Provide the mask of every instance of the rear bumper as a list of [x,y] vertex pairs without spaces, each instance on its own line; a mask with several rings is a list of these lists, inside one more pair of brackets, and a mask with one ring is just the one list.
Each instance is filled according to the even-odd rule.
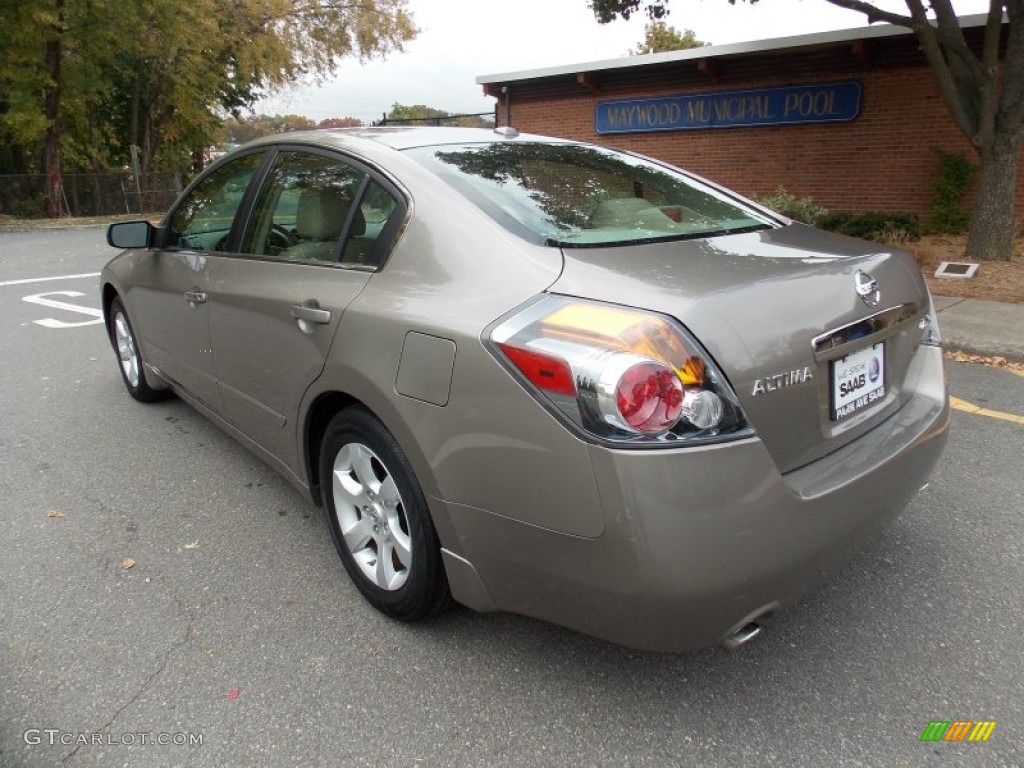
[[459,505],[446,505],[465,559],[473,564],[495,608],[534,616],[625,645],[652,650],[674,651],[717,644],[764,610],[785,603],[819,583],[901,511],[926,481],[944,446],[950,419],[939,349],[920,348],[907,383],[916,395],[889,419],[844,448],[794,472],[780,475],[763,444],[757,439],[693,450],[634,452],[591,447],[591,456],[605,521],[604,534],[595,540],[568,536]]

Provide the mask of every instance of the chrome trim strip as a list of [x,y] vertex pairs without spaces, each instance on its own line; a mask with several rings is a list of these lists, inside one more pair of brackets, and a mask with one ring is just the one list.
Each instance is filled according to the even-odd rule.
[[872,337],[880,332],[912,318],[918,313],[918,305],[912,301],[881,310],[859,320],[831,330],[812,339],[812,346],[816,360],[825,354]]

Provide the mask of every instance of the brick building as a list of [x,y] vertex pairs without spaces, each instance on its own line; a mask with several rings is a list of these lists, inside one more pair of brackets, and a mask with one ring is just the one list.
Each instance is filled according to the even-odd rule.
[[[495,97],[498,124],[512,124],[518,130],[588,141],[632,150],[678,165],[748,195],[767,194],[782,186],[794,194],[810,197],[831,210],[909,212],[925,217],[938,166],[935,148],[960,153],[977,163],[977,157],[953,122],[912,32],[898,26],[875,26],[747,43],[725,45],[477,77],[486,94]],[[963,16],[960,23],[970,44],[980,51],[986,16]],[[1018,188],[1016,214],[1024,217],[1024,194]]]

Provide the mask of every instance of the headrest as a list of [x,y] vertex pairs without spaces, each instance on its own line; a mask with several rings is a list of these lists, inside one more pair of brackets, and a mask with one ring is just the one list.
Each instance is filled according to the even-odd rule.
[[312,240],[335,240],[340,234],[352,201],[340,190],[333,188],[311,188],[302,190],[298,201],[296,216],[296,232],[299,237]]

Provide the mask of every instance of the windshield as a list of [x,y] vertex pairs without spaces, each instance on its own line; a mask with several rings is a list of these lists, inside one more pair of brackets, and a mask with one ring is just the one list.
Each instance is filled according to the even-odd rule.
[[431,169],[503,226],[530,240],[559,246],[580,247],[715,236],[777,226],[772,218],[674,169],[622,153],[593,146],[572,144],[495,142],[486,144],[435,146],[408,150],[409,154]]

